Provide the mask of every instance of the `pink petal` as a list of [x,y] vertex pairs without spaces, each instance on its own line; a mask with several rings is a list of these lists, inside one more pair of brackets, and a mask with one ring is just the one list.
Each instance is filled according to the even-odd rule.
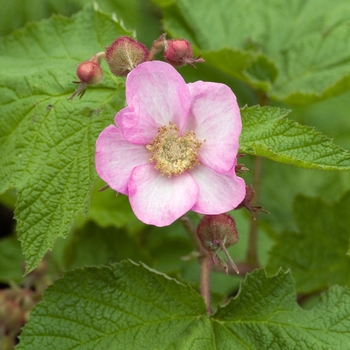
[[197,202],[190,210],[203,214],[214,215],[227,212],[237,207],[245,197],[245,183],[243,179],[236,176],[234,168],[224,174],[219,174],[210,168],[200,164],[199,166],[191,170],[190,173],[199,187],[199,194]]
[[164,62],[159,61],[143,62],[132,70],[127,77],[126,84],[126,98],[128,107],[128,111],[123,113],[118,124],[122,131],[124,137],[130,142],[148,144],[156,134],[158,127],[169,124],[170,121],[177,125],[180,129],[185,125],[191,101],[191,95],[187,85],[180,74],[170,65]]
[[145,145],[151,141],[155,136],[157,132],[158,127],[155,121],[151,119],[149,121],[148,119],[149,125],[146,124],[147,120],[141,120],[142,116],[135,113],[133,107],[125,107],[117,113],[114,120],[117,126],[119,126],[123,134],[123,136],[128,138],[128,141],[134,144],[141,144]]
[[229,87],[223,84],[198,81],[188,85],[192,95],[192,103],[187,125],[184,130],[194,130],[199,141],[206,140],[202,145],[199,154],[199,158],[202,163],[220,173],[224,173],[231,169],[235,161],[239,146],[239,138],[242,128],[240,112],[235,96]]
[[130,143],[124,139],[120,130],[113,125],[111,125],[104,129],[99,136],[96,143],[96,152],[95,161],[97,173],[112,189],[124,194],[128,194],[127,184],[132,171],[137,165],[148,163],[150,155],[145,146],[135,145]]
[[174,176],[170,178],[163,176],[156,170],[152,164],[148,164],[139,166],[133,170],[129,182],[129,198],[133,211],[138,218],[145,223],[160,226],[170,225],[172,223],[191,209],[197,200],[198,194],[198,186],[190,175],[186,172],[178,176]]

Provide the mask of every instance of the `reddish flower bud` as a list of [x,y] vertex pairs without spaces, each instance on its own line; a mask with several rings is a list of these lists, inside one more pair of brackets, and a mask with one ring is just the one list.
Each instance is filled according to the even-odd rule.
[[86,90],[86,85],[97,85],[102,81],[103,77],[103,72],[100,65],[101,58],[105,56],[105,52],[101,52],[96,54],[90,59],[81,63],[78,67],[76,73],[80,81],[72,81],[76,84],[80,84],[76,91],[72,95],[68,100],[73,100],[74,96],[78,95],[81,98],[84,94]]
[[167,40],[164,55],[165,60],[169,63],[174,66],[182,66],[187,64],[194,65],[194,63],[203,62],[205,61],[199,56],[196,58],[193,57],[193,52],[192,48],[190,44],[187,40],[183,39],[175,39],[171,40]]
[[125,76],[133,69],[139,64],[147,60],[149,54],[147,49],[142,43],[138,42],[131,38],[126,36],[121,36],[116,39],[110,46],[106,48],[106,59],[110,69],[113,74],[119,77]]
[[98,84],[102,81],[103,75],[102,69],[98,63],[89,61],[87,61],[82,63],[78,66],[77,71],[76,73],[81,83],[85,83],[88,85],[94,85]]
[[238,234],[235,222],[233,218],[226,214],[220,214],[218,215],[205,215],[199,225],[197,230],[197,234],[204,248],[208,251],[214,253],[213,258],[214,265],[216,256],[220,265],[224,267],[226,274],[228,273],[228,268],[226,264],[220,257],[218,254],[222,249],[229,260],[230,264],[235,271],[239,273],[238,269],[232,260],[227,250],[228,247],[234,244],[238,241]]

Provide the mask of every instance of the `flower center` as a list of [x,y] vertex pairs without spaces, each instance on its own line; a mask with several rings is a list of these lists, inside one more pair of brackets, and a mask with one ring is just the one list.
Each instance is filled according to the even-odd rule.
[[180,137],[178,128],[174,123],[169,123],[169,125],[158,128],[158,133],[151,143],[145,147],[150,151],[152,155],[149,162],[156,162],[155,169],[159,170],[162,175],[167,175],[169,178],[173,175],[178,175],[199,165],[198,154],[201,144],[197,139],[195,134],[192,130]]

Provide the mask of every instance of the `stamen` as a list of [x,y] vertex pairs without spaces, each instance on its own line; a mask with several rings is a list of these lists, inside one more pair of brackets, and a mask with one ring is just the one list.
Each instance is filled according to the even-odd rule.
[[155,169],[159,170],[162,175],[167,175],[169,178],[173,175],[178,175],[186,171],[191,169],[200,164],[198,158],[198,152],[202,143],[197,140],[195,133],[191,130],[180,137],[178,128],[174,123],[169,123],[169,125],[158,128],[158,133],[151,143],[145,147],[150,151],[152,155],[149,161],[155,164]]

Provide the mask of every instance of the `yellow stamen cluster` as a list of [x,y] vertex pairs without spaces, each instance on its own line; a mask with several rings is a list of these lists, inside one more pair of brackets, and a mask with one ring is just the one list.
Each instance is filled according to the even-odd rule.
[[199,165],[198,154],[201,144],[197,139],[195,134],[192,130],[180,137],[178,127],[172,123],[167,126],[163,126],[159,128],[156,136],[151,143],[146,146],[152,155],[150,159],[151,163],[156,163],[155,168],[163,175],[167,175],[169,178],[173,175],[178,175]]

